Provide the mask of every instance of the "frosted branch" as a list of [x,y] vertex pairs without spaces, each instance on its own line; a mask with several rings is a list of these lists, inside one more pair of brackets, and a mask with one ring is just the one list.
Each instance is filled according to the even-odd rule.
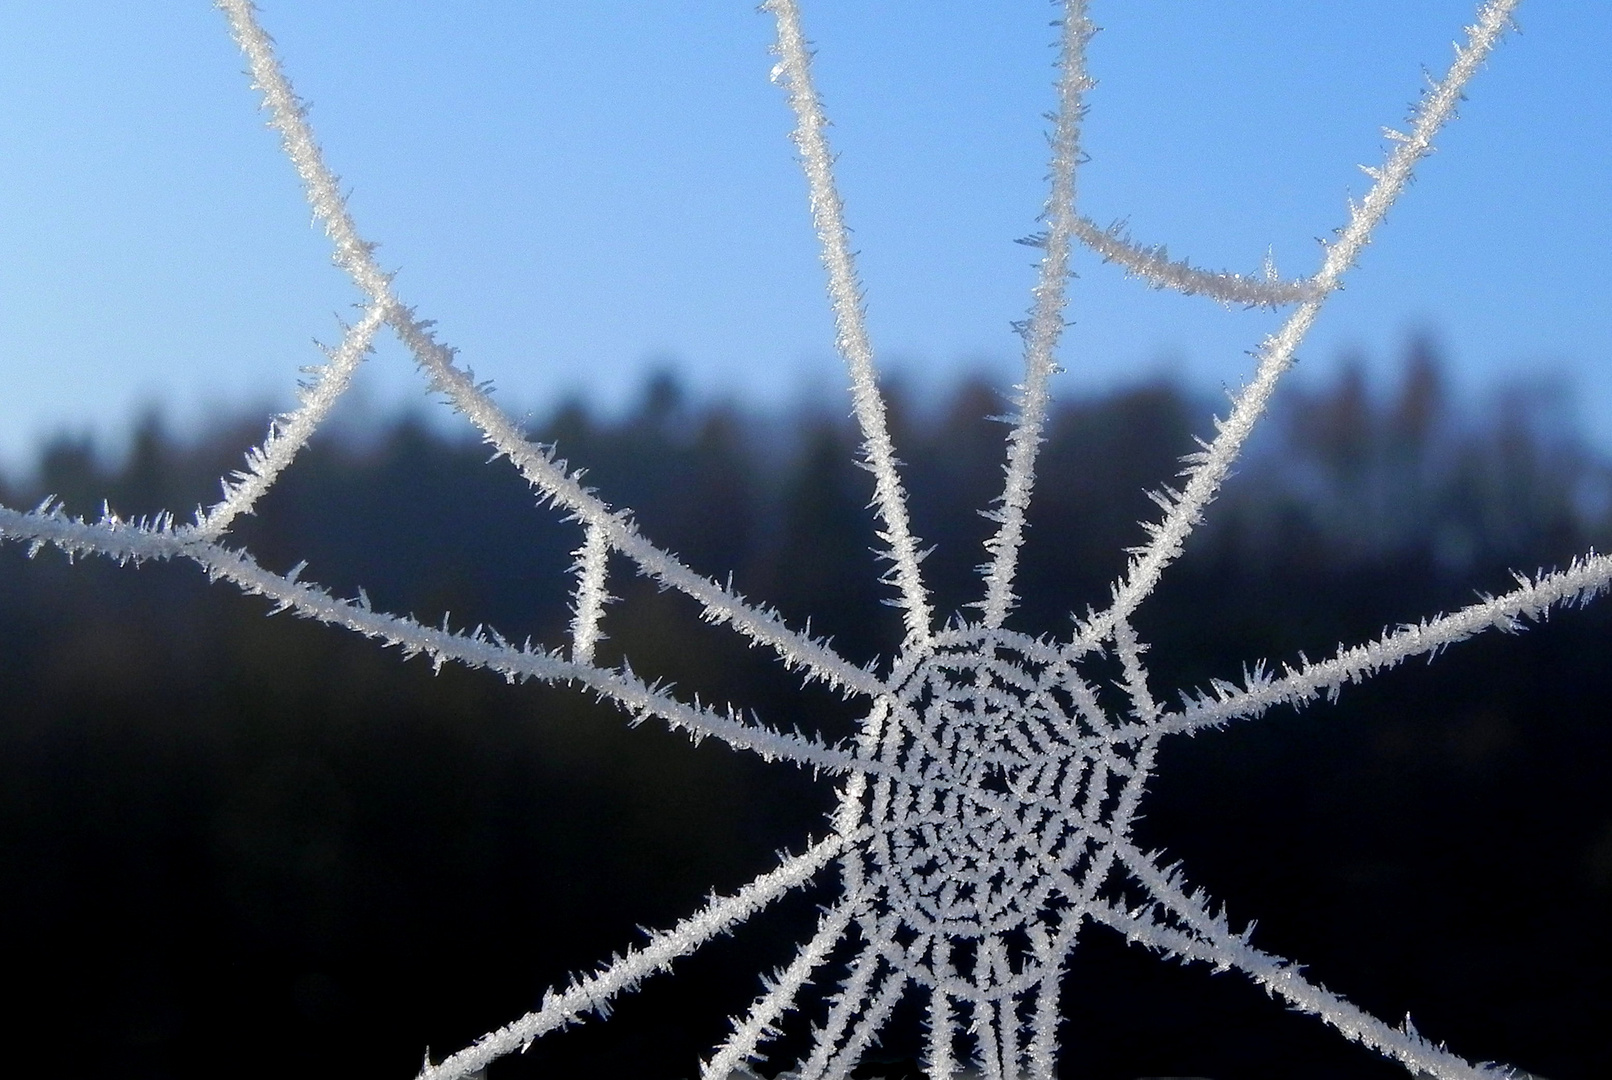
[[1302,303],[1280,330],[1261,345],[1256,376],[1235,398],[1230,415],[1216,422],[1217,435],[1201,452],[1190,457],[1181,491],[1166,489],[1154,497],[1166,509],[1162,521],[1147,524],[1148,543],[1133,554],[1124,577],[1115,584],[1110,608],[1079,626],[1071,649],[1082,653],[1109,636],[1117,620],[1128,616],[1154,588],[1167,566],[1178,557],[1264,411],[1280,377],[1292,366],[1297,350],[1329,296],[1369,242],[1373,232],[1409,182],[1417,161],[1432,152],[1434,135],[1454,115],[1465,86],[1501,38],[1518,0],[1491,0],[1479,9],[1477,22],[1469,28],[1465,45],[1456,45],[1456,59],[1442,80],[1427,92],[1413,113],[1410,133],[1390,132],[1392,147],[1381,169],[1366,169],[1374,184],[1362,202],[1351,207],[1350,219],[1327,248],[1321,268],[1313,280],[1317,293]]
[[919,566],[921,559],[917,538],[911,532],[906,499],[887,425],[885,403],[878,387],[871,342],[866,327],[862,294],[840,198],[833,175],[833,156],[826,135],[828,122],[813,84],[810,69],[810,50],[802,31],[796,0],[767,0],[761,7],[775,16],[778,36],[776,52],[782,58],[773,71],[773,79],[784,87],[798,123],[793,135],[807,180],[813,222],[820,241],[836,328],[836,344],[851,374],[853,408],[864,437],[864,463],[875,478],[874,502],[884,526],[878,537],[885,544],[906,627],[906,650],[927,648],[934,623]]
[[371,351],[374,335],[386,320],[383,309],[371,305],[357,322],[345,332],[338,347],[329,353],[329,362],[313,372],[310,382],[299,389],[300,406],[291,413],[272,419],[264,442],[246,453],[245,470],[237,472],[224,484],[223,500],[197,515],[196,534],[211,540],[222,537],[236,517],[250,512],[259,498],[272,486],[350,385],[358,366]]
[[1072,236],[1075,230],[1076,170],[1080,152],[1080,127],[1084,95],[1094,84],[1086,70],[1085,47],[1096,29],[1087,17],[1084,0],[1066,0],[1062,21],[1059,102],[1052,133],[1051,188],[1042,216],[1048,228],[1039,241],[1043,249],[1030,313],[1023,327],[1025,375],[1018,397],[1019,418],[1008,440],[1005,486],[997,507],[986,514],[1000,525],[986,547],[992,559],[983,567],[987,595],[980,603],[986,627],[1001,627],[1015,600],[1012,588],[1035,477],[1034,470],[1050,402],[1048,383],[1056,368],[1055,353],[1063,330]]
[[1082,215],[1071,225],[1074,236],[1106,261],[1120,265],[1129,275],[1138,277],[1157,289],[1174,291],[1187,295],[1203,295],[1226,305],[1277,308],[1317,298],[1317,286],[1314,279],[1280,280],[1271,267],[1263,277],[1200,269],[1183,260],[1170,260],[1166,246],[1142,246],[1131,239],[1122,222],[1103,228]]
[[652,934],[648,943],[625,953],[594,974],[575,979],[565,991],[548,990],[539,1009],[489,1034],[438,1064],[427,1063],[417,1080],[458,1080],[479,1071],[498,1058],[525,1049],[539,1037],[558,1028],[579,1022],[586,1013],[605,1014],[613,997],[632,990],[648,976],[669,969],[674,961],[689,955],[714,938],[730,932],[784,894],[807,884],[842,849],[844,841],[832,836],[783,861],[777,868],[759,877],[728,897],[713,897],[703,909],[666,931]]
[[1245,673],[1243,687],[1217,681],[1208,692],[1189,699],[1179,712],[1164,713],[1156,722],[1119,730],[1117,737],[1192,732],[1238,719],[1252,719],[1279,705],[1303,706],[1322,696],[1334,701],[1344,685],[1362,682],[1374,674],[1417,656],[1431,654],[1493,628],[1511,634],[1547,617],[1552,607],[1583,605],[1612,586],[1612,556],[1591,553],[1573,562],[1567,569],[1533,577],[1517,575],[1518,588],[1499,597],[1488,598],[1455,612],[1403,626],[1374,641],[1344,649],[1327,660],[1288,667],[1278,677],[1258,663]]
[[306,110],[283,73],[268,35],[263,31],[248,0],[219,0],[243,53],[286,152],[303,181],[311,208],[335,245],[334,260],[381,311],[433,385],[481,430],[489,444],[514,464],[524,478],[548,500],[588,525],[601,528],[610,546],[631,558],[645,574],[696,599],[708,621],[729,624],[749,638],[774,650],[790,668],[802,668],[832,686],[875,697],[884,686],[868,672],[840,658],[822,642],[788,628],[775,612],[750,606],[741,595],[698,574],[642,537],[628,518],[614,513],[546,450],[529,442],[516,422],[501,410],[471,373],[456,366],[453,350],[435,340],[428,322],[420,320],[393,294],[390,275],[381,271],[373,256],[374,245],[361,238],[348,210],[336,176],[327,167],[306,119]]

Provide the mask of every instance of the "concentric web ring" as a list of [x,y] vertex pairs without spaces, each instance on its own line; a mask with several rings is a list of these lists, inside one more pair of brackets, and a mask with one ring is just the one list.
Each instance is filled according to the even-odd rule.
[[[1113,740],[1091,693],[1070,663],[1023,635],[984,629],[947,635],[938,648],[917,660],[893,685],[875,756],[898,774],[870,783],[864,797],[869,837],[862,854],[865,886],[882,901],[876,906],[900,919],[899,939],[942,939],[969,951],[968,942],[1025,940],[1038,927],[1051,926],[1068,903],[1071,880],[1086,892],[1085,877],[1110,863],[1097,855],[1115,831],[1114,813],[1123,783],[1135,773],[1132,746]],[[1034,978],[1035,972],[1022,966],[1018,974]],[[933,969],[918,974],[940,977]]]

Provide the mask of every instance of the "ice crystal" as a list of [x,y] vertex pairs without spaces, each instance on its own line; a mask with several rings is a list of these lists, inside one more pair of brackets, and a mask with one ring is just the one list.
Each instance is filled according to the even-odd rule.
[[[1022,329],[1025,367],[983,567],[981,596],[970,615],[939,621],[922,579],[923,542],[914,534],[880,390],[822,108],[796,0],[766,0],[777,27],[775,79],[789,100],[862,445],[892,600],[903,611],[904,641],[888,664],[863,667],[650,542],[627,511],[608,505],[549,447],[533,444],[394,289],[356,225],[250,0],[218,0],[340,267],[363,294],[363,312],[301,393],[299,408],[272,421],[265,441],[224,484],[223,499],[191,520],[74,519],[49,500],[29,513],[0,507],[0,535],[27,545],[133,561],[183,558],[284,610],[354,630],[416,655],[585,689],[641,718],[816,771],[837,785],[838,804],[825,837],[569,985],[549,991],[540,1007],[422,1070],[422,1080],[465,1078],[549,1033],[577,1022],[792,891],[813,884],[833,892],[812,933],[702,1064],[702,1075],[720,1080],[753,1065],[810,983],[841,974],[795,1074],[807,1080],[847,1077],[905,996],[916,996],[927,1013],[926,1072],[939,1080],[976,1068],[992,1080],[1056,1074],[1059,986],[1080,934],[1104,926],[1160,954],[1240,972],[1279,999],[1418,1073],[1450,1080],[1508,1075],[1504,1067],[1471,1063],[1404,1024],[1383,1022],[1311,980],[1295,962],[1264,952],[1159,852],[1140,849],[1132,832],[1161,740],[1333,696],[1345,685],[1491,628],[1512,630],[1560,605],[1584,602],[1612,582],[1612,559],[1590,552],[1562,570],[1519,578],[1514,590],[1293,667],[1250,666],[1240,684],[1218,681],[1171,707],[1154,695],[1132,618],[1200,522],[1305,336],[1507,27],[1516,0],[1488,0],[1402,132],[1388,132],[1391,149],[1308,279],[1201,271],[1078,214],[1076,185],[1090,23],[1083,0],[1062,3],[1058,92],[1038,279]],[[568,647],[515,646],[491,631],[432,628],[298,579],[302,567],[277,575],[228,542],[231,527],[270,487],[330,411],[383,327],[398,335],[428,379],[532,485],[539,499],[580,526]],[[1102,610],[1089,612],[1062,641],[1010,630],[1015,581],[1076,244],[1083,244],[1155,287],[1293,311],[1256,352],[1257,369],[1173,487],[1155,493],[1159,510]],[[702,704],[598,661],[612,555],[698,602],[705,616],[773,652],[784,665],[866,704],[857,736],[846,742],[772,729],[739,708]],[[1124,708],[1104,708],[1095,690],[1097,662],[1117,663]]]

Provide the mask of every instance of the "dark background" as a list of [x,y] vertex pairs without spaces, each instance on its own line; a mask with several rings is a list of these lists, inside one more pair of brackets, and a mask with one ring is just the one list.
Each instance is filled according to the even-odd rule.
[[[0,555],[0,942],[14,1003],[3,1015],[7,1063],[21,1076],[413,1076],[428,1048],[438,1058],[536,1005],[543,991],[693,911],[710,890],[729,891],[826,828],[830,783],[642,724],[579,694],[411,660],[340,631],[280,615],[181,564],[130,568],[6,546]],[[1420,1030],[1473,1058],[1507,1061],[1555,1080],[1612,1076],[1612,784],[1612,607],[1567,611],[1517,637],[1494,634],[1348,689],[1340,702],[1167,743],[1138,828],[1145,846],[1167,847],[1240,923],[1257,917],[1256,945],[1306,963],[1313,977],[1391,1021],[1411,1011]],[[1477,416],[1454,408],[1424,343],[1391,388],[1349,372],[1324,390],[1288,396],[1139,623],[1159,696],[1239,673],[1245,660],[1312,656],[1510,585],[1509,570],[1554,566],[1608,536],[1612,475],[1540,392],[1513,392]],[[634,506],[650,538],[815,628],[856,661],[889,654],[900,633],[871,552],[868,476],[852,464],[855,434],[838,415],[806,412],[781,423],[687,402],[665,377],[619,422],[564,407],[540,428],[613,504]],[[506,464],[486,465],[487,450],[404,418],[365,439],[334,436],[312,446],[236,535],[273,569],[309,559],[308,576],[350,596],[363,584],[377,606],[561,644],[577,529],[541,509]],[[1063,1077],[1403,1077],[1314,1020],[1290,1014],[1240,977],[1159,961],[1098,928],[1077,951],[1064,995]],[[1153,508],[1142,493],[1172,478],[1211,406],[1161,383],[1060,407],[1049,430],[1021,573],[1019,629],[1066,634],[1069,614],[1099,604]],[[758,990],[757,974],[786,962],[826,893],[803,893],[618,1003],[614,1018],[550,1036],[491,1076],[686,1078]],[[984,385],[965,384],[936,409],[894,394],[893,421],[939,611],[977,599],[984,508],[1000,488],[1004,402]],[[850,707],[797,679],[616,563],[603,662],[630,654],[636,671],[809,730],[846,731]],[[261,433],[255,421],[195,443],[149,421],[125,460],[109,464],[89,441],[60,440],[2,494],[13,507],[54,492],[75,512],[182,510],[216,497],[216,480]],[[862,1075],[914,1075],[917,1009],[909,1009]]]

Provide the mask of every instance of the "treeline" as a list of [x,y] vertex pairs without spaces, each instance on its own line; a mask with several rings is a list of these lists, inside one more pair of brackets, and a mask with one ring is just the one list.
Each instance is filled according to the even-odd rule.
[[[182,565],[129,568],[0,550],[0,948],[28,1002],[8,1013],[12,1061],[63,1076],[412,1075],[428,1046],[437,1057],[536,1004],[542,992],[693,909],[709,889],[730,889],[825,828],[830,782],[643,726],[577,693],[408,661],[340,632],[279,615]],[[1465,1054],[1512,1062],[1557,1080],[1612,1073],[1602,1026],[1612,1004],[1612,709],[1612,616],[1592,606],[1522,635],[1481,640],[1344,694],[1342,702],[1169,744],[1140,829],[1147,845],[1168,848],[1266,944],[1381,1016],[1404,1015]],[[1238,675],[1245,660],[1312,655],[1510,584],[1509,571],[1558,564],[1612,534],[1612,470],[1536,397],[1516,394],[1478,418],[1454,408],[1429,349],[1417,349],[1393,389],[1377,394],[1358,373],[1287,399],[1140,622],[1159,692]],[[872,547],[869,476],[855,464],[856,433],[835,413],[768,420],[687,400],[663,378],[620,421],[562,407],[537,430],[658,543],[823,634],[858,662],[890,654],[900,634]],[[273,569],[308,560],[305,577],[434,623],[489,624],[511,638],[563,643],[576,526],[560,520],[484,448],[405,418],[360,441],[336,436],[312,446],[236,535]],[[1160,962],[1092,930],[1065,991],[1067,1076],[1388,1077],[1398,1073],[1236,980]],[[1099,605],[1154,508],[1145,492],[1170,481],[1208,423],[1209,405],[1160,383],[1059,407],[1047,436],[1019,582],[1019,628],[1066,634],[1071,614]],[[622,1004],[610,1024],[587,1023],[493,1069],[494,1075],[685,1077],[813,918],[807,894]],[[929,410],[898,394],[891,414],[938,610],[968,612],[990,523],[977,514],[1001,488],[1004,404],[997,391],[970,382]],[[636,671],[809,731],[846,732],[855,712],[699,619],[692,604],[615,565],[602,661],[629,655]],[[3,485],[8,506],[54,494],[76,513],[136,515],[203,504],[259,431],[253,423],[195,444],[150,422],[115,464],[82,440],[51,444],[33,476]],[[916,1043],[894,1034],[869,1075],[912,1073]]]

